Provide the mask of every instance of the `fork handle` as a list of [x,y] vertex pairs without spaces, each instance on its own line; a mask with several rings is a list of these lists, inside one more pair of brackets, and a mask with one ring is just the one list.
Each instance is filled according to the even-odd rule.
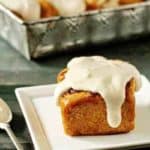
[[19,142],[17,138],[11,128],[9,124],[1,124],[0,127],[5,130],[14,144],[17,150],[23,150],[23,147],[22,146]]

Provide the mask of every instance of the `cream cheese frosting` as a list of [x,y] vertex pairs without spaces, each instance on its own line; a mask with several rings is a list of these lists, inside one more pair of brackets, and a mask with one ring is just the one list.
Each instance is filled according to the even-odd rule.
[[125,94],[126,84],[133,78],[135,79],[136,85],[136,90],[139,90],[141,86],[141,79],[140,74],[136,68],[132,65],[128,63],[123,61],[113,60],[109,60],[103,57],[99,56],[92,56],[90,57],[81,57],[75,58],[70,61],[67,66],[68,70],[63,81],[59,82],[57,86],[54,94],[57,100],[64,92],[65,92],[71,88],[76,90],[80,90],[94,92],[98,93],[102,96],[104,100],[106,105],[107,115],[107,120],[110,126],[114,128],[118,127],[120,125],[121,121],[121,107],[124,102],[125,98]]
[[41,14],[40,6],[39,2],[36,0],[11,0],[11,3],[10,0],[0,0],[1,5],[2,4],[9,9],[17,13],[21,16],[24,18],[22,19],[29,20],[36,20],[40,19],[40,12]]
[[48,0],[50,3],[54,5],[57,10],[58,10],[60,15],[63,16],[73,16],[78,15],[84,12],[86,8],[86,5],[85,0],[66,0],[68,1],[64,0]]

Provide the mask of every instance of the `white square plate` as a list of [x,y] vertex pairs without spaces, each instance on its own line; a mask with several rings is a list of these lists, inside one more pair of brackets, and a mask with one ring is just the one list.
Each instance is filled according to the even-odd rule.
[[35,149],[39,150],[60,149],[65,150],[96,149],[100,149],[117,148],[130,146],[134,146],[146,144],[150,144],[150,88],[150,84],[148,80],[142,75],[142,81],[143,85],[141,90],[136,94],[136,125],[135,129],[131,132],[126,134],[113,135],[99,136],[84,136],[72,137],[65,135],[63,129],[59,109],[56,105],[56,101],[54,100],[53,93],[56,85],[50,85],[30,87],[16,89],[16,95],[22,110],[30,132],[35,148]]

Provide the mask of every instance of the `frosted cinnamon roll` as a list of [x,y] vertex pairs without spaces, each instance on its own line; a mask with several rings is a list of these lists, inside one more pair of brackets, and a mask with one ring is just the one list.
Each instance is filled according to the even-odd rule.
[[39,2],[36,0],[11,0],[11,3],[10,0],[1,0],[0,3],[4,5],[6,7],[20,16],[25,20],[36,20],[40,19],[40,12],[41,14]]
[[123,61],[113,60],[109,60],[103,57],[97,56],[91,57],[81,57],[72,59],[68,64],[66,69],[61,72],[58,76],[58,84],[55,91],[55,97],[57,100],[61,110],[62,119],[65,132],[69,135],[93,135],[110,134],[125,133],[130,131],[134,129],[135,123],[135,100],[134,93],[141,88],[141,79],[139,71],[132,65],[128,63]]

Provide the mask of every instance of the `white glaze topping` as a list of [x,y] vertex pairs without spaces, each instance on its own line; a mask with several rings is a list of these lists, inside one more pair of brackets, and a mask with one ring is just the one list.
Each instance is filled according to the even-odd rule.
[[104,99],[106,105],[107,111],[107,119],[110,126],[115,128],[119,126],[121,122],[121,107],[124,102],[125,98],[125,92],[126,84],[133,78],[135,79],[136,83],[136,90],[139,90],[141,86],[141,81],[140,74],[136,68],[132,65],[126,62],[115,60],[109,60],[103,57],[97,56],[94,56],[90,57],[81,57],[75,58],[70,61],[67,66],[68,70],[66,74],[65,75],[65,79],[59,83],[55,91],[55,97],[58,99],[61,94],[62,94],[69,89],[72,88],[76,90],[90,91],[95,93],[95,92],[100,94]]
[[1,3],[6,7],[11,10],[17,13],[23,17],[23,19],[28,20],[36,20],[40,19],[40,5],[38,1],[36,0],[11,0],[11,3],[10,0],[0,0],[0,4]]
[[86,8],[86,5],[85,0],[49,0],[50,3],[53,4],[58,11],[61,16],[73,16],[78,15],[84,12]]

